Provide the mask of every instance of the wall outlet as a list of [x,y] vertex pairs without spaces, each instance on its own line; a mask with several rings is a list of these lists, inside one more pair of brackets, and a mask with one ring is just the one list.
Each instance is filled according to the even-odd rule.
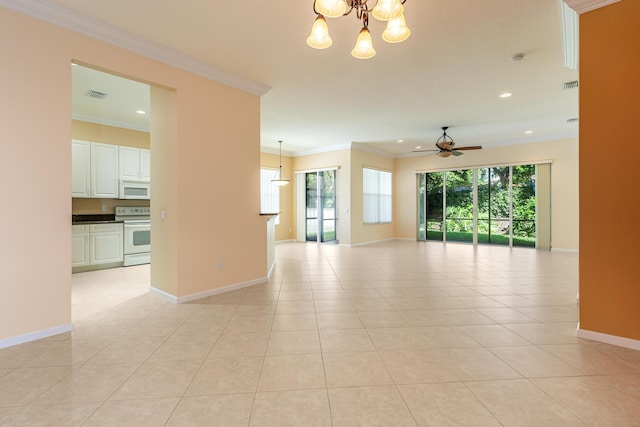
[[107,210],[107,206],[106,204],[102,204],[101,206],[101,210],[102,212],[106,212]]
[[221,260],[218,262],[218,266],[219,270],[222,270],[224,267],[224,262],[225,261]]

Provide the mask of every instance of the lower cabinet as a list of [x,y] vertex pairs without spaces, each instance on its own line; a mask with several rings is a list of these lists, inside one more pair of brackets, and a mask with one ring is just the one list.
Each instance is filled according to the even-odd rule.
[[109,224],[100,224],[76,225],[72,226],[72,267],[76,267],[99,266],[105,264],[121,263],[123,260],[123,223],[111,223]]
[[89,257],[89,225],[74,225],[72,228],[72,267],[78,267],[87,266],[90,264]]

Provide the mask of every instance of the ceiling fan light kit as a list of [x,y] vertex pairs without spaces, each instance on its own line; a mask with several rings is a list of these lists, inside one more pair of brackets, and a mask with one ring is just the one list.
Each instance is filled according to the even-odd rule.
[[387,26],[382,35],[383,40],[389,43],[399,43],[409,38],[411,32],[407,26],[404,14],[404,4],[407,0],[377,0],[373,9],[368,4],[370,0],[313,0],[313,9],[317,16],[307,41],[308,46],[317,49],[326,49],[332,45],[332,41],[328,31],[328,27],[325,18],[336,18],[348,15],[354,10],[357,19],[362,21],[363,26],[357,38],[355,46],[351,53],[356,59],[368,59],[376,55],[368,25],[370,13],[376,19],[387,22]]
[[415,150],[412,152],[436,152],[435,154],[440,157],[448,157],[452,156],[452,155],[456,157],[462,155],[460,151],[467,150],[475,150],[482,149],[482,146],[468,146],[455,148],[455,143],[451,137],[447,133],[448,126],[442,127],[443,135],[439,137],[435,144],[437,148],[436,150]]

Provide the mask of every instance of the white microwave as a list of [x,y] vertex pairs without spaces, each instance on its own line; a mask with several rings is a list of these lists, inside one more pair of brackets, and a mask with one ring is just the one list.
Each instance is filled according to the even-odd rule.
[[119,197],[121,199],[127,199],[150,200],[150,181],[120,180]]

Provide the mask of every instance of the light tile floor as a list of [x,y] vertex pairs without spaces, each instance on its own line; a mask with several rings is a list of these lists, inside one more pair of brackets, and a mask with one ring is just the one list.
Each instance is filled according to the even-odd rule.
[[577,255],[500,247],[397,241],[363,247],[288,243],[277,245],[277,268],[268,283],[177,306],[149,293],[149,265],[73,275],[73,332],[0,351],[0,426],[423,426],[562,426],[585,425],[640,426],[640,352],[576,338]]

